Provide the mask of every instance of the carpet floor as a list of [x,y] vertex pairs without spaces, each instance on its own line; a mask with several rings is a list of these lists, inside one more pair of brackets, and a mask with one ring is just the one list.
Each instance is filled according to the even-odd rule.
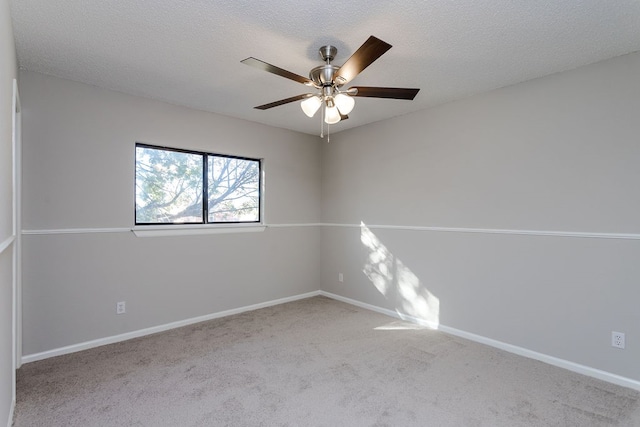
[[17,401],[14,426],[341,426],[640,426],[640,393],[477,343],[418,326],[323,297],[316,297],[205,322],[137,339],[26,364],[17,373]]

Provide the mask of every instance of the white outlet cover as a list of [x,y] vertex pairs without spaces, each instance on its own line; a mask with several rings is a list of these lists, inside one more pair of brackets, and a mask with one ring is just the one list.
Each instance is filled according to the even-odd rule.
[[614,347],[624,349],[625,347],[625,334],[620,332],[613,331],[612,334],[612,340],[611,344],[613,348]]
[[126,302],[122,301],[123,302],[118,302],[116,305],[116,314],[124,314],[126,311]]

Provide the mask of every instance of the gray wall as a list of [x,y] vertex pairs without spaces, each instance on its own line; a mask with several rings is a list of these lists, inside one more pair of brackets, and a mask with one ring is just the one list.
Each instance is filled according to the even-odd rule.
[[[12,238],[13,229],[12,154],[12,120],[13,80],[17,75],[15,47],[10,16],[9,4],[7,0],[0,0],[0,244]],[[12,356],[12,327],[13,311],[12,300],[13,290],[12,286],[13,276],[13,243],[0,253],[0,424],[4,424],[9,416],[13,396],[12,373],[13,367]]]
[[[336,134],[323,149],[322,222],[344,225],[325,227],[322,237],[322,286],[324,290],[545,354],[640,381],[640,310],[636,309],[640,296],[640,240],[623,239],[610,233],[621,233],[640,238],[640,143],[640,54],[633,54],[502,89],[428,110]],[[627,348],[621,351],[610,346],[611,330],[626,332]],[[428,227],[473,229],[480,232],[434,231]],[[570,237],[574,232],[602,233],[592,237]],[[337,281],[338,272],[344,273],[344,284]],[[544,235],[546,231],[560,232],[560,236]],[[386,101],[358,99],[357,103]],[[504,229],[526,234],[501,233]]]
[[[24,188],[23,200],[24,240],[24,355],[170,322],[315,290],[324,290],[640,381],[639,311],[634,306],[640,295],[640,241],[620,237],[638,237],[640,206],[637,191],[639,165],[640,55],[634,54],[502,89],[437,108],[335,134],[329,145],[314,137],[121,94],[35,73],[22,72]],[[262,233],[224,235],[138,238],[127,232],[60,234],[45,230],[130,227],[133,222],[133,150],[135,141],[265,158],[267,174],[266,219],[271,224],[328,222],[337,226],[269,228]],[[627,332],[627,350],[610,348],[611,330]],[[128,314],[115,316],[115,301],[127,300]],[[474,232],[428,230],[424,227],[462,228]],[[337,283],[337,272],[345,273],[345,283]],[[357,103],[398,101],[359,99]],[[580,232],[597,235],[575,237]]]
[[[320,142],[319,138],[110,91],[37,73],[20,72],[23,125],[23,228],[27,232],[23,237],[23,353],[27,355],[154,326],[313,291],[319,289],[319,227],[288,226],[255,233],[139,238],[129,232],[108,229],[133,227],[134,142],[138,141],[159,145],[263,158],[266,175],[266,221],[270,224],[293,224],[318,223],[320,210]],[[116,301],[127,301],[127,314],[115,315]],[[71,234],[67,231],[87,228],[106,232]]]

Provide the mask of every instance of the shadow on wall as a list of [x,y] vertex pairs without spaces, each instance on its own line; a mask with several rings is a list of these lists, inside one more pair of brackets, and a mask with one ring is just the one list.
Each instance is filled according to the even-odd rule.
[[367,260],[362,271],[382,295],[394,304],[396,312],[401,319],[415,321],[422,325],[437,329],[439,325],[439,318],[440,304],[439,299],[435,296],[421,283],[419,279],[402,261],[392,254],[380,239],[361,221],[361,242],[368,252]]

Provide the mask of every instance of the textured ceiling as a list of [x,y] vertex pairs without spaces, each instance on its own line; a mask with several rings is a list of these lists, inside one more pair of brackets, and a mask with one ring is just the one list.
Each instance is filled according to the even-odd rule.
[[331,127],[334,132],[419,110],[489,90],[640,50],[640,0],[567,0],[563,1],[533,0],[457,0],[376,0],[343,2],[335,0],[225,1],[201,0],[11,0],[12,13],[19,64],[23,68],[120,91],[311,134],[319,134],[320,117],[306,118],[297,102],[265,111],[255,110],[254,106],[308,92],[306,86],[239,63],[249,55],[306,77],[313,66],[322,65],[316,50],[323,44],[333,44],[339,49],[334,64],[339,66],[372,34],[394,46],[348,85],[412,87],[422,88],[414,101],[358,98],[349,119]]

